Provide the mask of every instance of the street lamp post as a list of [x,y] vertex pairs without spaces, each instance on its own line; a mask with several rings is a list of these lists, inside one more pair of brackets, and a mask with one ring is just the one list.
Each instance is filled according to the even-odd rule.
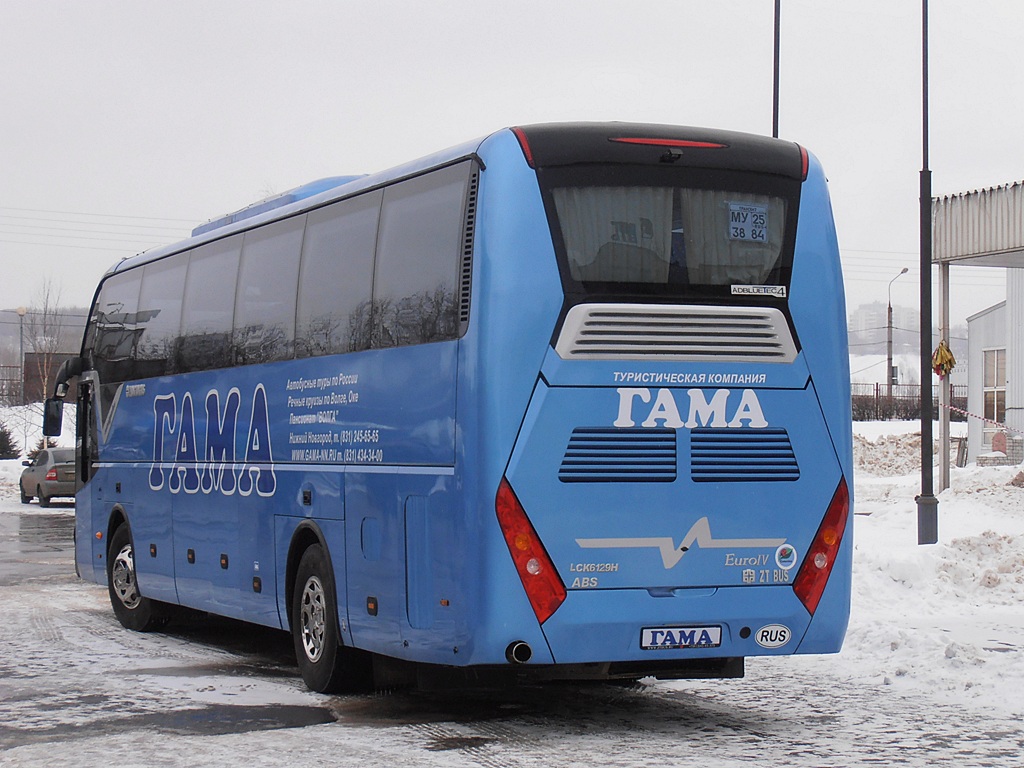
[[25,377],[24,354],[24,337],[23,328],[24,318],[27,313],[27,309],[23,306],[19,306],[16,311],[19,317],[19,362],[20,396],[19,403],[22,407],[23,440],[22,445],[22,451],[26,456],[28,452],[27,437],[27,433],[28,429],[27,418],[24,407],[25,403]]
[[888,288],[887,321],[887,353],[886,384],[887,404],[891,409],[892,387],[893,351],[892,332],[893,334],[893,313],[891,299],[891,287],[893,282],[901,276],[909,271],[905,266],[896,276],[889,281]]
[[24,358],[24,339],[23,328],[24,318],[27,313],[26,307],[20,306],[16,311],[19,318],[19,363],[20,391],[20,398],[19,405],[25,405],[25,381]]
[[922,169],[920,175],[920,288],[921,408],[921,493],[916,498],[918,506],[918,544],[935,544],[938,539],[938,501],[933,490],[933,403],[931,381],[931,333],[932,311],[931,279],[932,237],[931,206],[931,172],[929,167],[928,140],[928,0],[922,0]]
[[778,138],[779,134],[779,101],[780,83],[779,79],[780,75],[780,32],[781,10],[781,0],[775,0],[774,13],[774,51],[773,74],[773,138]]

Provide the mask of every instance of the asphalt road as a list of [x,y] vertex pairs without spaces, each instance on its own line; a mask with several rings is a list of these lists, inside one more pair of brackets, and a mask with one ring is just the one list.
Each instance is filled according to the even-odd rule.
[[332,765],[520,766],[785,765],[1019,766],[1024,764],[1021,722],[960,703],[939,691],[934,697],[866,684],[864,677],[843,668],[842,656],[760,660],[749,665],[745,680],[614,685],[554,686],[493,694],[392,692],[365,696],[333,697],[308,693],[299,680],[287,635],[229,621],[196,619],[172,625],[165,633],[139,634],[123,630],[112,616],[104,587],[76,579],[72,563],[73,506],[42,510],[6,494],[0,501],[0,766],[49,766],[54,764],[139,766]]

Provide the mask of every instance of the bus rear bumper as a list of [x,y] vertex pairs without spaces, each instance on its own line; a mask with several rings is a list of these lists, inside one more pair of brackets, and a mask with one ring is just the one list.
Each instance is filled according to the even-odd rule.
[[[694,590],[680,589],[663,596],[653,596],[646,590],[571,590],[566,601],[542,627],[556,664],[582,664],[608,662],[648,663],[655,667],[681,661],[768,655],[795,654],[812,619],[789,586],[769,587],[734,587]],[[817,647],[816,653],[838,651],[838,646],[833,648]]]

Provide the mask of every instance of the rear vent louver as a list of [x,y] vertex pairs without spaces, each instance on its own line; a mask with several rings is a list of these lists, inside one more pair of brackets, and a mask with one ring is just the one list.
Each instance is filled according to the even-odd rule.
[[696,482],[742,482],[795,481],[799,479],[800,472],[788,433],[785,429],[733,429],[697,428],[690,431],[691,465],[691,478]]
[[562,359],[751,362],[793,362],[797,353],[796,345],[785,317],[780,310],[770,307],[729,307],[635,304],[583,304],[572,307],[567,315],[556,344],[556,351]]
[[471,176],[467,194],[465,224],[463,237],[459,284],[459,307],[460,335],[465,333],[470,317],[470,306],[472,275],[472,261],[479,178],[479,172],[475,169]]
[[676,430],[639,428],[629,429],[595,427],[574,429],[559,470],[559,479],[564,482],[672,482],[677,476]]

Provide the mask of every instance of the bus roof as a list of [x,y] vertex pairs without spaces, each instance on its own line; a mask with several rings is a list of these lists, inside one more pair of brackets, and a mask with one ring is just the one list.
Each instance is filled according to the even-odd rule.
[[806,153],[793,142],[738,132],[694,127],[616,122],[595,123],[576,122],[529,125],[504,129],[374,174],[331,177],[312,182],[213,219],[196,227],[189,238],[123,259],[108,270],[108,276],[269,222],[323,206],[338,200],[475,155],[487,138],[509,130],[515,131],[531,166],[567,165],[586,162],[632,163],[671,162],[682,157],[681,165],[755,171],[799,178],[806,173]]
[[123,271],[202,244],[253,228],[262,224],[326,205],[337,200],[474,155],[486,136],[438,152],[375,174],[332,177],[312,182],[276,196],[260,201],[196,227],[192,237],[169,245],[152,249],[122,260],[108,270],[107,275]]

